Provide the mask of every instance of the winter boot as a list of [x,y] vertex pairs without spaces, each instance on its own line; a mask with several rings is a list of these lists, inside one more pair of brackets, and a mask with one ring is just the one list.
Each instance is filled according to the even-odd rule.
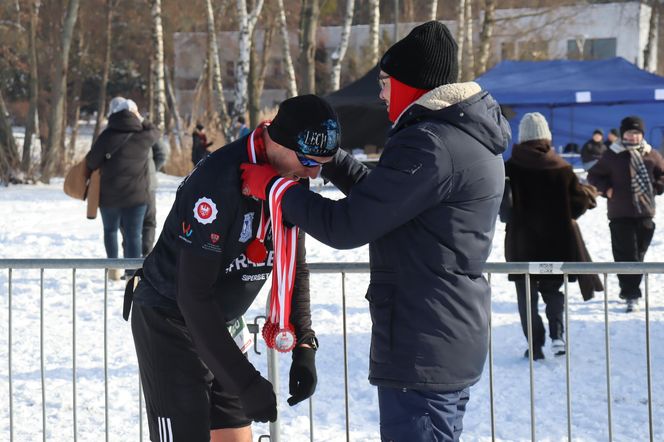
[[566,354],[565,342],[561,339],[553,339],[551,345],[552,351],[555,357],[556,356],[561,356]]
[[[533,349],[533,360],[541,360],[545,359],[545,357],[542,350],[542,347],[536,346]],[[529,351],[527,348],[524,354],[524,357],[527,358],[529,357]]]
[[638,298],[633,298],[635,299],[627,299],[626,304],[626,313],[634,312],[638,307]]
[[108,272],[108,279],[111,280],[118,281],[122,278],[123,270],[121,269],[109,269]]

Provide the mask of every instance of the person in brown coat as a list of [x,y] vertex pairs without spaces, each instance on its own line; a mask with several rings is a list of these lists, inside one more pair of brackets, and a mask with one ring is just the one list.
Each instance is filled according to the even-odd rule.
[[[620,128],[621,139],[614,142],[593,167],[588,171],[588,179],[608,200],[607,204],[613,256],[616,262],[642,262],[654,234],[655,196],[664,193],[664,160],[660,154],[650,146],[644,138],[645,127],[642,119],[637,116],[629,116],[622,120]],[[643,275],[619,275],[620,298],[626,300],[627,312],[634,311],[641,296],[640,283]]]
[[[519,126],[519,143],[513,147],[511,158],[506,163],[506,175],[509,179],[509,186],[506,191],[511,191],[512,206],[511,215],[506,226],[505,255],[507,262],[546,262],[587,261],[589,258],[575,220],[587,210],[593,201],[574,173],[571,165],[558,156],[552,146],[551,134],[546,120],[542,114],[535,112],[524,115]],[[545,329],[538,312],[538,292],[545,303],[553,354],[565,355],[564,330],[564,296],[560,289],[563,284],[563,275],[531,276],[530,286],[533,352],[533,359],[544,359],[543,348],[545,341]],[[515,281],[520,317],[524,335],[528,334],[527,321],[526,283],[524,275],[510,275],[510,280]],[[591,286],[591,290],[601,290],[601,285]]]

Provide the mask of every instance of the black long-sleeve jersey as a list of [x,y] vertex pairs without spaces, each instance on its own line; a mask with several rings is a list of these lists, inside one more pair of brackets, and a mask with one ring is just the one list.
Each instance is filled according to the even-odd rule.
[[[273,258],[272,231],[268,230],[265,244],[268,250],[268,256],[264,263],[253,263],[246,258],[245,251],[249,243],[256,237],[261,217],[261,210],[265,210],[265,220],[268,215],[267,204],[241,195],[240,163],[249,162],[246,136],[205,157],[179,186],[174,203],[155,248],[145,260],[143,270],[144,278],[155,290],[142,292],[133,301],[142,304],[180,310],[201,357],[216,377],[221,380],[231,378],[229,385],[241,390],[256,372],[242,355],[226,329],[226,324],[245,313],[272,272]],[[298,342],[314,336],[311,326],[309,291],[309,273],[305,259],[304,232],[299,233],[297,245],[296,273],[291,311],[291,321],[294,325]]]

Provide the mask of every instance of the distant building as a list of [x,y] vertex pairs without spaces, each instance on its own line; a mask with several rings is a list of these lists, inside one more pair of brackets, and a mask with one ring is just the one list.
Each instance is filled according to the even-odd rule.
[[[523,60],[571,59],[603,59],[619,56],[643,67],[643,53],[647,43],[651,8],[639,2],[629,2],[541,8],[496,9],[496,22],[492,39],[489,66],[506,59]],[[207,41],[207,33],[174,33],[176,99],[183,115],[190,115],[195,91],[204,64]],[[279,32],[273,35],[261,106],[275,106],[285,98],[285,74]],[[239,51],[237,32],[220,32],[218,36],[225,99],[230,108],[233,100],[234,72]],[[369,31],[369,25],[356,25],[352,27],[349,46],[344,64],[347,68],[352,64],[366,71],[372,66],[366,66],[365,54]],[[342,26],[331,26],[318,28],[319,59],[324,63],[329,63],[329,56],[339,43]],[[381,24],[380,35],[384,46],[391,44],[395,35],[394,24]],[[295,64],[299,52],[296,30],[289,34],[291,54]],[[399,23],[397,36],[404,37],[417,23]],[[483,16],[473,23],[474,42],[478,42]],[[657,39],[655,37],[650,66],[657,66]],[[258,45],[258,51],[262,54],[263,30],[257,30],[256,41]],[[443,21],[456,35],[456,21]]]

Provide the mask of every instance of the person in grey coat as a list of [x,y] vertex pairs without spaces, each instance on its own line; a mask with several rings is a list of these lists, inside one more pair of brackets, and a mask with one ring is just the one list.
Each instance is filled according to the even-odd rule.
[[[394,123],[380,161],[372,172],[341,149],[323,168],[323,174],[348,196],[335,202],[295,184],[283,192],[282,208],[285,219],[325,244],[345,250],[369,243],[371,275],[367,295],[372,322],[369,381],[378,387],[381,440],[386,441],[459,441],[463,418],[469,398],[469,387],[480,379],[488,349],[488,321],[490,314],[490,287],[482,273],[490,250],[505,180],[502,155],[512,135],[496,101],[475,82],[457,83],[457,45],[447,26],[432,20],[413,29],[410,34],[387,50],[380,61],[380,98],[385,102],[390,120]],[[266,166],[242,165],[244,192],[263,199],[275,182],[276,171]],[[311,139],[311,134],[301,134],[302,138]]]

